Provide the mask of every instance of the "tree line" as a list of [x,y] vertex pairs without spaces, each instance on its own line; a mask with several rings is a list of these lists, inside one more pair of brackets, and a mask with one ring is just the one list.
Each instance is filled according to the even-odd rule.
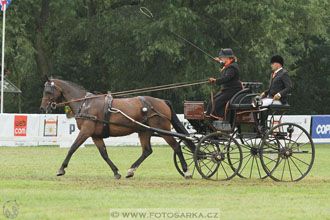
[[[291,114],[329,114],[330,65],[330,16],[328,12],[330,5],[329,0],[284,0],[270,1],[248,0],[77,0],[63,1],[37,0],[32,3],[28,1],[13,1],[6,11],[6,42],[5,65],[9,72],[6,76],[22,90],[22,95],[5,94],[5,112],[38,113],[43,91],[44,74],[76,83],[81,85],[91,92],[96,91],[104,93],[108,91],[114,92],[180,82],[189,82],[219,76],[219,65],[210,58],[171,33],[176,33],[197,45],[208,53],[217,56],[221,48],[232,48],[240,64],[242,81],[262,82],[264,90],[268,85],[270,71],[269,58],[275,54],[280,54],[285,60],[284,67],[288,70],[293,82],[293,90],[290,98]],[[210,100],[210,85],[205,85],[148,93],[144,94],[171,100],[178,112],[183,113],[183,100]],[[149,18],[140,13],[140,7],[147,7],[152,13],[154,18]]]

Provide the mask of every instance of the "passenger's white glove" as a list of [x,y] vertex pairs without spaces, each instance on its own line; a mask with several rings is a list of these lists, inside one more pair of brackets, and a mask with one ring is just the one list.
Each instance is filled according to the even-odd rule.
[[281,97],[280,93],[277,93],[274,97],[273,99],[275,100],[279,100]]

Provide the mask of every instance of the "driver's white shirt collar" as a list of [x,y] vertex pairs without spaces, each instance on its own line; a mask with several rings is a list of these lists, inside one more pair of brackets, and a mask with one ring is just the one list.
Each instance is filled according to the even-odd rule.
[[282,67],[278,69],[274,72],[277,73],[284,68],[282,68]]

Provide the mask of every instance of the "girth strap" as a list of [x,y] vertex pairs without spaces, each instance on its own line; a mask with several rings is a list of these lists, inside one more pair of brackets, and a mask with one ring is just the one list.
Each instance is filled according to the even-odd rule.
[[[107,96],[105,96],[105,115],[104,119],[105,121],[109,121],[109,116],[111,108],[113,98],[112,98],[111,94],[107,94]],[[109,125],[111,124],[105,123],[103,124],[102,137],[102,138],[106,138],[110,136],[110,132]]]

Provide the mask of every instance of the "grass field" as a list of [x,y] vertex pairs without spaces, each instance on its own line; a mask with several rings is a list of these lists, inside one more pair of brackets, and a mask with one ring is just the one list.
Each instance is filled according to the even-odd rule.
[[[157,146],[153,148],[154,152],[139,168],[132,179],[126,179],[114,180],[112,172],[103,160],[94,146],[78,149],[70,163],[65,176],[57,177],[56,174],[68,150],[55,147],[0,147],[0,160],[1,164],[0,183],[0,207],[9,200],[16,200],[20,207],[17,219],[38,219],[42,220],[51,219],[110,219],[109,213],[112,208],[192,208],[196,210],[206,208],[218,208],[221,212],[220,219],[330,219],[330,145],[316,145],[316,154],[314,167],[305,179],[296,183],[287,183],[275,182],[270,179],[260,180],[247,180],[236,177],[230,181],[218,182],[203,180],[196,174],[192,180],[184,180],[174,168],[172,150],[167,146]],[[109,155],[124,176],[127,170],[140,154],[141,147],[108,147]],[[1,210],[0,219],[6,219]]]

